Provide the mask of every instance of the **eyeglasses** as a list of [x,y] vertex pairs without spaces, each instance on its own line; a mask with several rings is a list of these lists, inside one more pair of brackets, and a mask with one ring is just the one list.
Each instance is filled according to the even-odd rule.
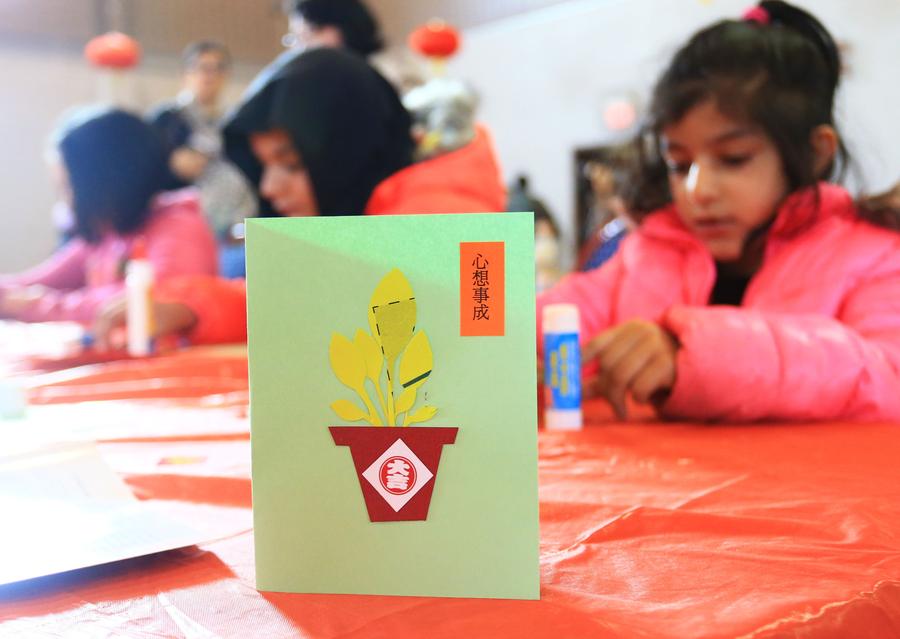
[[229,67],[223,63],[214,63],[210,64],[198,64],[192,65],[188,71],[200,73],[207,75],[222,74],[226,72]]

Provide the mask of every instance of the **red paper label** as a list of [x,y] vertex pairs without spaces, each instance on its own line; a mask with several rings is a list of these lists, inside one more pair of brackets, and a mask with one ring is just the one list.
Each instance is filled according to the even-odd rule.
[[460,247],[460,335],[465,336],[503,336],[505,332],[505,247],[504,242],[461,242]]

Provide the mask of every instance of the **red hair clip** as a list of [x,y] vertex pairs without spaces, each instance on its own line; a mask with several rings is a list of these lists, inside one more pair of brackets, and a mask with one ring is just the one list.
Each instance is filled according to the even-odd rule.
[[771,17],[766,9],[760,6],[755,6],[748,9],[743,13],[742,18],[745,21],[756,22],[760,24],[767,25],[771,23]]

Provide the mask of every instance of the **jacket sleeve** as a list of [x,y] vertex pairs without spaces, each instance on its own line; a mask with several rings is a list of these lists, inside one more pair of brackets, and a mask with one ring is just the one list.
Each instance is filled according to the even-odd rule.
[[109,300],[122,293],[122,284],[92,287],[85,287],[85,264],[89,249],[83,240],[75,237],[43,263],[24,273],[0,280],[0,299],[6,291],[37,285],[45,287],[40,296],[15,313],[10,318],[28,322],[51,321],[77,321],[87,323],[91,322],[100,308]]
[[246,291],[245,280],[240,279],[232,280],[211,276],[197,275],[173,278],[159,283],[154,290],[154,299],[159,302],[183,304],[192,310],[198,321],[187,337],[193,345],[244,342],[247,338]]
[[664,325],[676,335],[681,345],[678,357],[676,384],[662,411],[671,417],[741,421],[769,419],[800,420],[852,419],[857,420],[900,420],[900,262],[896,268],[861,282],[844,302],[836,318],[814,315],[789,315],[723,307],[673,307],[664,318]]
[[553,287],[537,296],[537,330],[538,352],[542,354],[543,346],[541,338],[543,308],[550,304],[565,303],[576,304],[580,313],[580,341],[582,345],[611,325],[614,305],[613,299],[623,272],[622,254],[618,251],[615,256],[598,268],[590,271],[569,274]]
[[196,204],[195,200],[189,200],[190,203],[178,204],[186,209],[163,219],[153,221],[145,232],[147,247],[147,257],[153,264],[156,281],[162,281],[172,277],[198,274],[214,276],[217,270],[217,248],[209,227],[202,215],[191,210]]
[[37,284],[56,289],[65,290],[77,289],[85,285],[85,264],[89,250],[85,241],[79,238],[73,238],[42,263],[28,270],[18,274],[0,277],[0,288],[14,288],[28,286]]
[[118,282],[100,286],[85,287],[68,291],[52,289],[45,290],[40,296],[18,312],[11,318],[27,322],[72,321],[87,324],[93,322],[100,311],[108,302],[119,297],[124,294],[124,283]]

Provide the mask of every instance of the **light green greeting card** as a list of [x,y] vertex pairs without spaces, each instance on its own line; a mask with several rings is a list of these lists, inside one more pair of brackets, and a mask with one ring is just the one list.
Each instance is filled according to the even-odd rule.
[[247,246],[252,465],[257,587],[269,591],[535,599],[539,597],[535,329],[533,222],[531,214],[463,214],[457,215],[326,217],[250,220],[247,225]]

